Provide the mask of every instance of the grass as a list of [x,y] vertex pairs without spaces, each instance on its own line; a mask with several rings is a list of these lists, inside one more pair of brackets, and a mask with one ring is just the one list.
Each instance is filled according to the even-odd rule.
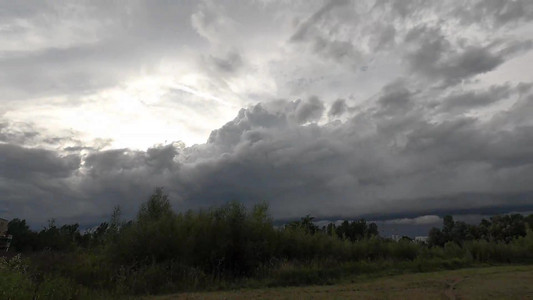
[[242,289],[230,291],[191,293],[185,293],[162,296],[154,296],[139,298],[146,300],[195,299],[345,299],[481,299],[533,299],[533,266],[512,266],[498,266],[426,273],[406,274],[378,278],[358,277],[333,285],[293,287],[254,289]]

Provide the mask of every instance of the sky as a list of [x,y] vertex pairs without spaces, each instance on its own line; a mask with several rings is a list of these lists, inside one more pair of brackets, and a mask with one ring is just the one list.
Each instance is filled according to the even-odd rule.
[[125,218],[131,218],[156,187],[164,187],[176,211],[205,208],[236,199],[248,206],[267,201],[274,219],[280,222],[311,214],[321,220],[365,218],[395,225],[440,224],[443,214],[471,220],[492,214],[533,211],[533,12],[532,0],[440,1],[348,1],[147,1],[0,1],[0,217],[25,219],[37,226],[54,217],[59,222],[94,224],[107,219],[115,206],[120,205]]

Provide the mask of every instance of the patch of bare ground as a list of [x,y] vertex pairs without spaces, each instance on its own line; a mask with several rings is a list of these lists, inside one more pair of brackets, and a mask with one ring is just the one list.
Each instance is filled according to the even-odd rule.
[[447,287],[445,291],[444,290],[444,295],[450,300],[456,300],[457,298],[457,296],[455,290],[456,286],[459,282],[463,281],[463,278],[456,278],[450,280],[446,283]]
[[334,285],[321,286],[288,287],[253,289],[243,289],[227,291],[188,293],[184,293],[161,296],[148,296],[143,299],[156,300],[183,299],[241,299],[245,300],[254,299],[533,299],[533,264],[524,266],[503,266],[467,269],[426,273],[407,274],[374,278],[355,277]]

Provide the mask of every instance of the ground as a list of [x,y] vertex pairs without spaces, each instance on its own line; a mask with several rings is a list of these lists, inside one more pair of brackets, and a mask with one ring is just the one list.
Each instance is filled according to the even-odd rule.
[[144,299],[157,300],[184,299],[323,299],[533,299],[533,266],[492,266],[494,267],[476,268],[427,273],[407,274],[370,279],[355,278],[347,282],[334,285],[320,286],[291,287],[256,289],[244,289],[232,291],[188,293],[149,297]]

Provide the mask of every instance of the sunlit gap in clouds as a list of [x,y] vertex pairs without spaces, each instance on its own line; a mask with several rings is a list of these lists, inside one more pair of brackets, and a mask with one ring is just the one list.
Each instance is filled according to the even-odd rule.
[[[233,117],[240,107],[227,101],[221,97],[215,95],[202,86],[202,82],[206,82],[210,79],[198,73],[188,73],[178,78],[171,76],[145,76],[129,82],[122,88],[115,89],[107,96],[114,104],[116,111],[124,115],[119,125],[109,133],[114,148],[145,149],[154,145],[179,140],[189,145],[205,142],[212,129],[219,127]],[[96,134],[106,132],[105,128],[98,127],[90,130]],[[181,92],[177,96],[175,92]]]
[[[101,96],[108,104],[105,110],[101,112],[104,116],[102,117],[91,114],[89,118],[96,118],[98,122],[85,122],[89,125],[83,131],[93,133],[96,138],[104,133],[113,141],[110,147],[115,148],[145,149],[154,145],[179,140],[188,145],[205,142],[211,130],[225,123],[234,115],[237,108],[220,98],[194,88],[192,80],[184,80],[190,84],[176,82],[173,77],[153,76],[145,76],[145,77],[129,82],[123,87],[114,89]],[[203,106],[210,106],[210,111],[203,110]],[[177,96],[174,91],[185,92]],[[188,79],[193,76],[189,74]]]
[[[11,119],[21,122],[31,122],[40,129],[41,135],[46,135],[52,131],[58,138],[58,132],[65,131],[60,137],[79,139],[86,145],[91,145],[100,140],[109,141],[97,148],[101,150],[109,149],[126,148],[137,150],[144,150],[155,145],[181,141],[188,145],[205,142],[213,128],[217,128],[233,118],[239,108],[208,92],[196,88],[196,80],[200,75],[188,74],[180,81],[171,76],[143,76],[124,83],[118,86],[76,99],[77,105],[62,105],[70,100],[68,96],[39,100],[39,110],[29,106],[17,108],[6,115]],[[60,144],[56,146],[62,148],[73,145]]]

